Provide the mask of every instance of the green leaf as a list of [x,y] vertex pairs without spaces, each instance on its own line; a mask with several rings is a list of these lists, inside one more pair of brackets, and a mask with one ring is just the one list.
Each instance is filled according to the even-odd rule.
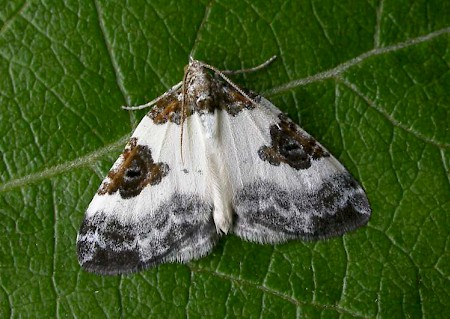
[[[340,317],[439,318],[450,314],[450,263],[449,252],[450,216],[450,136],[449,132],[450,86],[450,4],[439,0],[397,1],[294,1],[248,2],[236,1],[164,1],[115,3],[104,1],[1,1],[0,6],[0,228],[0,317],[188,317],[245,318]],[[365,187],[374,211],[368,226],[339,238],[318,242],[292,242],[276,246],[247,243],[232,235],[223,238],[210,256],[186,265],[166,264],[131,276],[103,277],[82,272],[77,262],[75,240],[84,212],[94,193],[144,112],[124,112],[119,106],[142,103],[158,96],[181,79],[189,55],[223,69],[239,69],[259,64],[276,53],[279,57],[268,69],[232,78],[240,85],[262,93],[325,145]]]

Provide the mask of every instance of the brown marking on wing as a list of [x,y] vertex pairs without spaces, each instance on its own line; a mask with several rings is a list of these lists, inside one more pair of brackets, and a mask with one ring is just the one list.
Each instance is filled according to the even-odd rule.
[[122,155],[123,160],[119,167],[112,169],[108,174],[108,178],[102,184],[97,192],[99,195],[112,194],[118,191],[122,198],[129,198],[137,196],[148,185],[156,185],[160,183],[163,177],[164,177],[168,174],[169,168],[166,163],[154,163],[150,148],[142,145],[137,145],[137,138],[132,138],[126,147]]
[[155,124],[164,124],[169,121],[175,123],[179,125],[181,123],[182,103],[178,98],[176,92],[158,101],[156,104],[148,114],[148,116],[152,119]]
[[264,145],[258,150],[258,154],[261,159],[268,162],[272,165],[277,166],[281,163],[285,163],[297,170],[310,168],[311,164],[311,160],[316,160],[321,158],[331,156],[324,148],[320,146],[314,138],[303,132],[297,129],[297,125],[290,120],[285,115],[281,114],[279,115],[280,123],[270,126],[271,146]]
[[257,95],[251,92],[245,92],[253,101],[246,97],[234,88],[226,84],[222,83],[223,87],[218,97],[218,104],[219,108],[225,110],[229,115],[235,116],[244,109],[253,109],[255,106],[254,101]]

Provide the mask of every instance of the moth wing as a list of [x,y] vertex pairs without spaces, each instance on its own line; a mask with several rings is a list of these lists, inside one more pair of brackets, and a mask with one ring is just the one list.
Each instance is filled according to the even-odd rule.
[[161,107],[156,106],[139,124],[126,147],[124,153],[120,156],[103,182],[88,208],[77,238],[77,245],[79,264],[87,271],[104,274],[115,274],[135,272],[160,263],[177,261],[184,262],[204,256],[212,249],[218,237],[212,216],[212,204],[206,193],[205,177],[201,166],[204,162],[204,146],[200,143],[194,143],[200,133],[197,122],[186,119],[185,134],[183,141],[183,161],[181,157],[180,146],[167,144],[173,141],[180,141],[180,126],[176,123],[179,119],[169,118],[176,113],[178,100],[170,97],[171,101],[161,101]]
[[234,116],[224,116],[221,129],[223,134],[227,160],[233,190],[232,204],[234,211],[234,221],[232,232],[247,240],[262,243],[277,243],[292,239],[321,239],[337,236],[360,227],[368,222],[371,212],[368,200],[363,189],[344,167],[321,145],[307,133],[289,119],[271,103],[262,97],[257,97],[258,106],[250,109],[244,109]]

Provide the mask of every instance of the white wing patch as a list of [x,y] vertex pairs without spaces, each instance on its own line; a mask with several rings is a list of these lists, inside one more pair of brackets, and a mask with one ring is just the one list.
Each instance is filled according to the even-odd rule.
[[201,257],[210,252],[221,235],[231,232],[247,240],[262,243],[278,243],[293,239],[321,239],[340,235],[366,224],[370,218],[371,210],[363,189],[337,160],[320,144],[263,97],[242,91],[219,71],[199,61],[191,60],[187,68],[183,85],[177,85],[153,102],[154,106],[137,127],[125,149],[108,174],[88,208],[77,239],[79,262],[86,270],[102,274],[116,274],[134,272],[165,262],[184,262]]
[[247,240],[263,243],[277,243],[292,239],[321,239],[341,235],[366,223],[370,216],[369,204],[363,190],[339,162],[321,145],[297,125],[292,122],[264,98],[260,98],[259,107],[243,111],[243,115],[235,118],[225,117],[222,125],[224,145],[232,145],[226,149],[230,152],[223,164],[229,166],[234,173],[230,177],[233,188],[233,208],[236,216],[233,229],[234,233]]
[[180,155],[180,133],[179,126],[170,122],[164,125],[154,125],[149,117],[144,117],[134,133],[123,154],[116,162],[89,206],[77,239],[79,261],[86,270],[103,274],[114,274],[134,272],[163,262],[184,261],[203,256],[211,250],[218,238],[218,234],[213,220],[213,207],[211,199],[207,194],[209,187],[206,183],[204,146],[201,142],[199,127],[194,117],[187,118],[187,137],[183,140],[184,157],[182,162]]

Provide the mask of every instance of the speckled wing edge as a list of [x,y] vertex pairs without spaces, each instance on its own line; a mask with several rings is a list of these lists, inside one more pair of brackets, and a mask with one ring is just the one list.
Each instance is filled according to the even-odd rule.
[[212,216],[213,204],[207,195],[208,187],[203,169],[205,151],[202,143],[197,143],[201,133],[198,128],[199,119],[194,116],[186,119],[187,135],[183,142],[184,153],[182,161],[180,149],[180,129],[177,120],[158,123],[163,117],[150,112],[141,121],[121,156],[117,160],[102,183],[87,210],[77,238],[77,248],[79,264],[86,270],[95,273],[111,275],[135,272],[164,262],[184,262],[204,256],[211,251],[219,237]]
[[234,220],[232,232],[246,240],[261,243],[278,243],[293,239],[315,240],[328,238],[341,235],[366,224],[370,218],[371,210],[367,197],[363,189],[339,161],[311,136],[288,118],[277,108],[263,97],[257,97],[258,107],[246,110],[238,117],[224,117],[223,130],[228,132],[222,135],[227,138],[223,145],[232,145],[225,153],[231,156],[225,163],[238,163],[229,170],[234,172],[232,177]]

